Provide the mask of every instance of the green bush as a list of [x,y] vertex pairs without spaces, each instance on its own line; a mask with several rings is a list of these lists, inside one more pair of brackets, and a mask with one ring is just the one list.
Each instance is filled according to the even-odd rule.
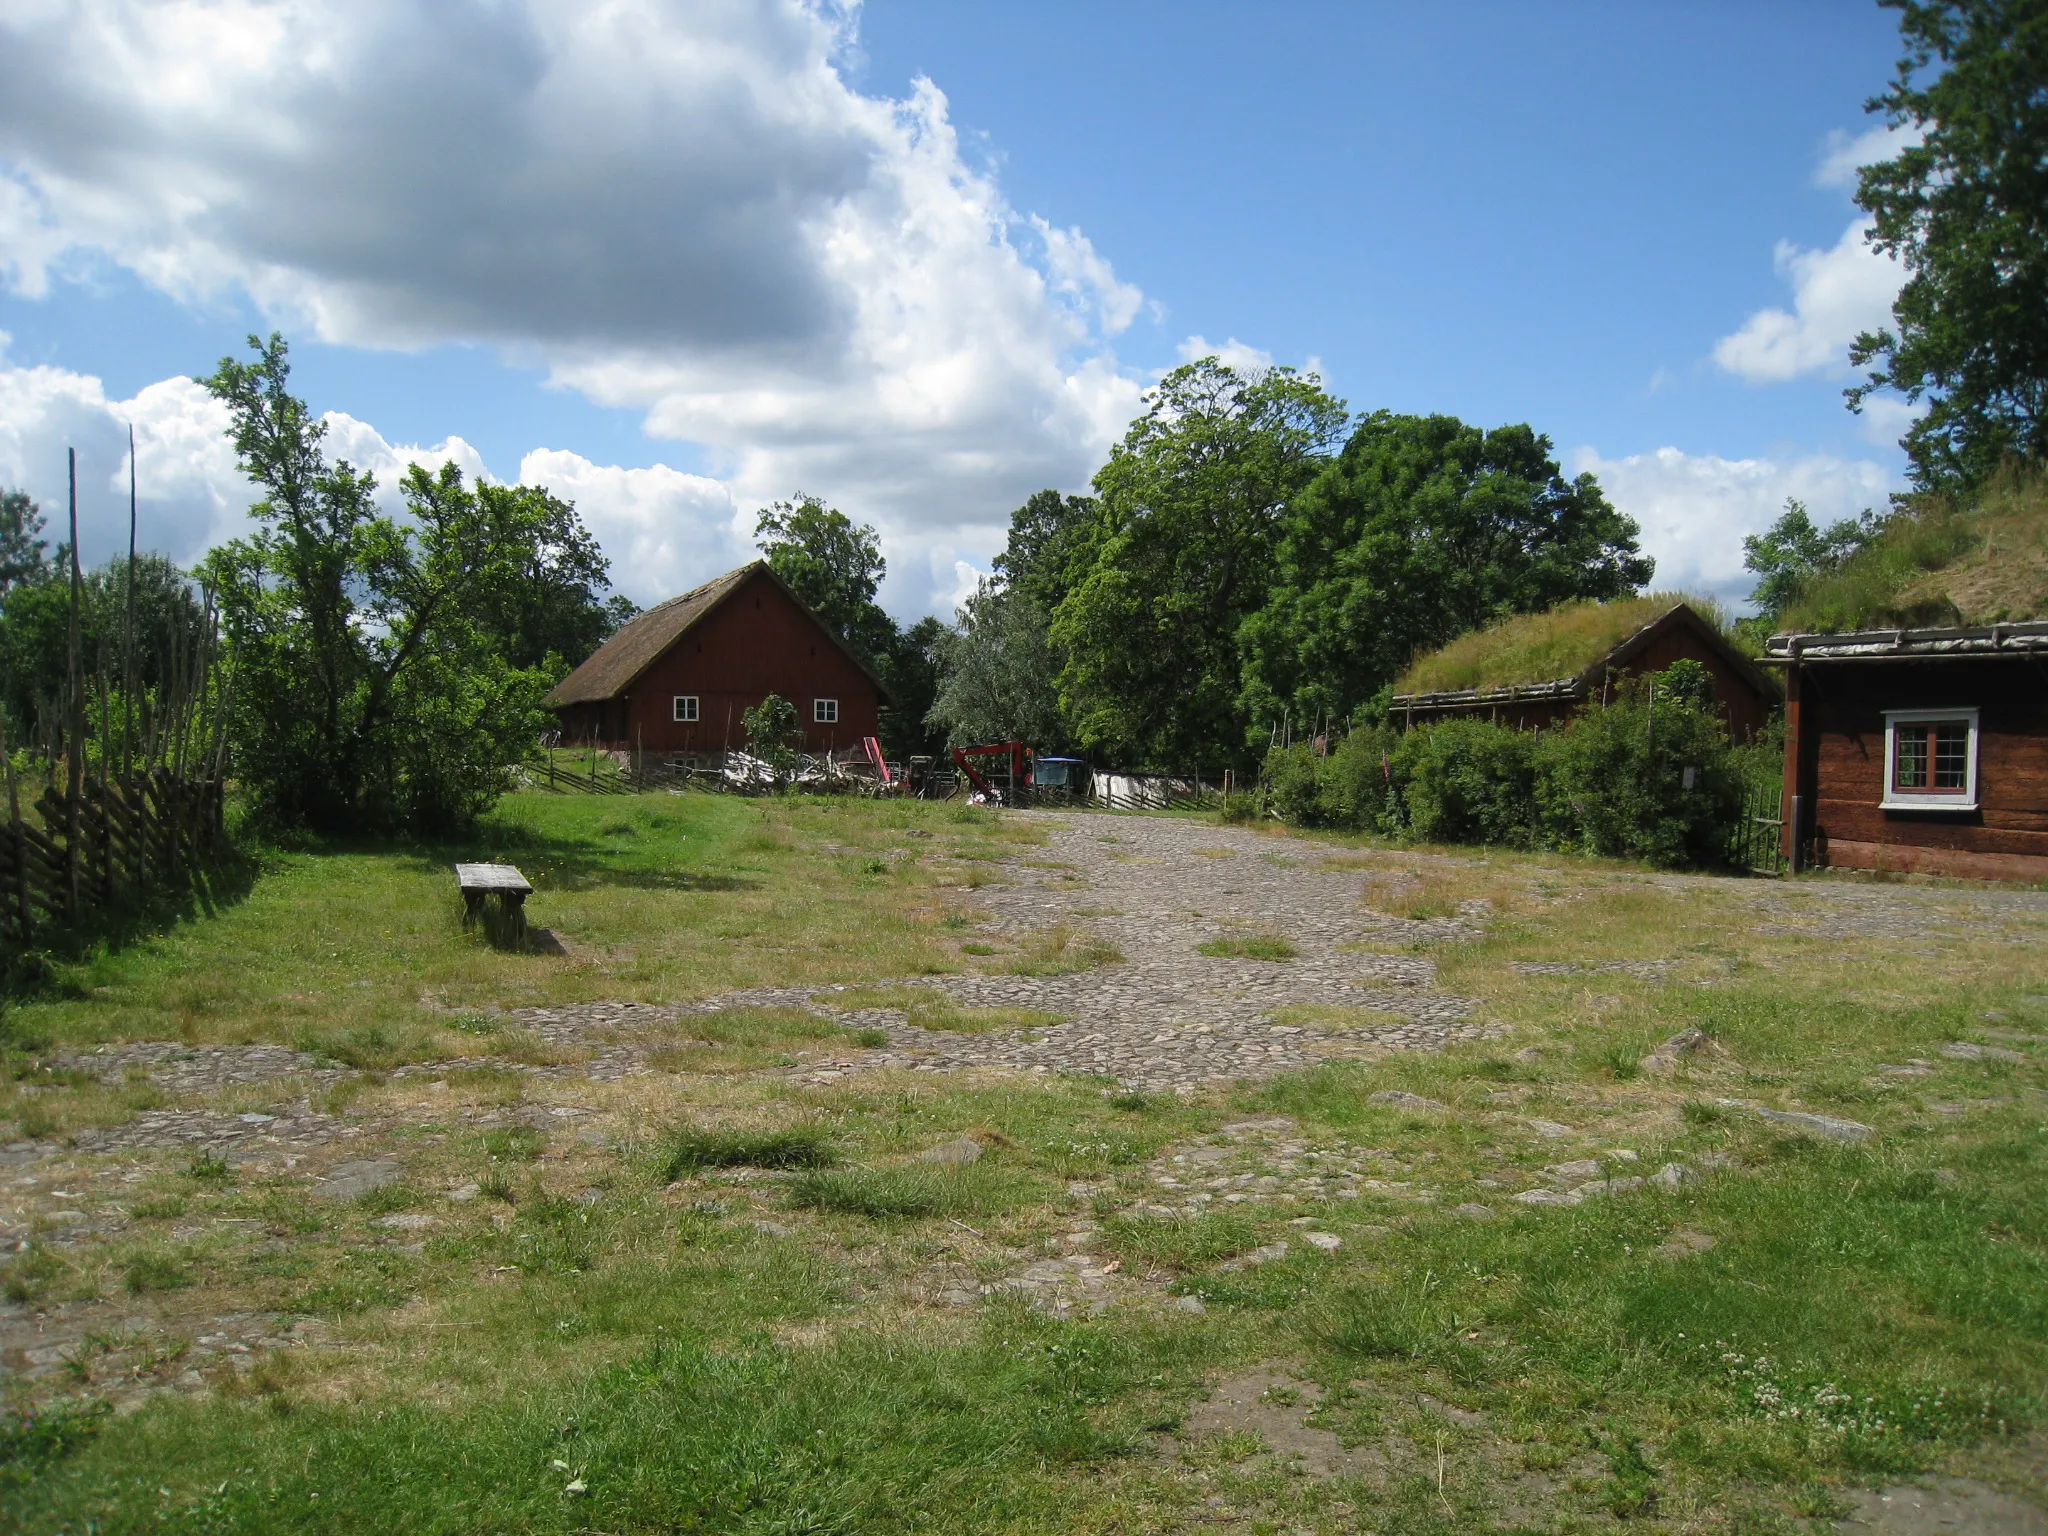
[[1272,809],[1292,825],[1376,832],[1421,840],[1567,849],[1598,855],[1639,858],[1665,867],[1719,863],[1742,812],[1744,791],[1773,783],[1782,751],[1779,737],[1768,734],[1754,747],[1733,748],[1713,703],[1710,678],[1699,664],[1683,660],[1651,680],[1634,680],[1610,703],[1590,703],[1564,729],[1528,732],[1477,719],[1453,719],[1400,732],[1385,724],[1354,732],[1321,757],[1305,744],[1277,750],[1267,759],[1265,778]]
[[1638,858],[1663,867],[1720,863],[1742,809],[1742,783],[1720,718],[1678,699],[1657,698],[1653,707],[1647,688],[1631,687],[1613,704],[1586,709],[1567,729],[1543,739],[1538,779],[1540,809],[1554,843],[1596,855]]
[[1373,726],[1349,733],[1326,755],[1317,755],[1309,742],[1275,750],[1266,761],[1265,776],[1272,809],[1291,825],[1362,830],[1381,828],[1389,819],[1391,758],[1402,738],[1388,726]]
[[1425,841],[1490,843],[1527,848],[1538,843],[1536,775],[1537,735],[1502,727],[1480,719],[1455,719],[1406,733],[1394,755],[1395,779],[1400,785],[1411,835]]

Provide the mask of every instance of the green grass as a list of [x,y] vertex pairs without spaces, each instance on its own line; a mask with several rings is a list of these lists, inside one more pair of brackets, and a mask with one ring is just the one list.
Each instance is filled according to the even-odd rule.
[[[1803,1530],[1857,1481],[2020,1464],[2011,1448],[2048,1419],[2048,1156],[2038,1047],[2022,1063],[1950,1061],[1939,1047],[1987,1025],[2048,1033],[2048,945],[2005,941],[1978,915],[1911,955],[1884,935],[1813,941],[1758,925],[1751,884],[1642,886],[1625,870],[1510,857],[1424,870],[1431,903],[1486,896],[1498,916],[1482,938],[1432,948],[1440,985],[1506,1036],[1184,1094],[1118,1091],[1105,1081],[866,1072],[830,1081],[716,1064],[845,1050],[849,1010],[961,1015],[917,977],[957,960],[947,901],[899,858],[886,881],[857,870],[913,830],[957,831],[951,808],[521,797],[504,814],[592,861],[552,890],[570,956],[505,955],[462,935],[428,855],[411,849],[282,855],[242,908],[80,969],[17,1016],[49,1038],[279,1039],[381,1030],[387,1054],[445,1053],[445,1073],[365,1076],[314,1095],[353,1132],[295,1168],[150,1148],[122,1152],[117,1198],[96,1196],[61,1162],[44,1182],[129,1221],[101,1239],[40,1227],[0,1262],[0,1289],[18,1306],[172,1319],[229,1316],[317,1320],[309,1341],[234,1372],[221,1357],[168,1359],[160,1375],[201,1368],[214,1387],[117,1416],[61,1406],[0,1415],[0,1526],[30,1532],[955,1532],[1371,1530],[1393,1536],[1542,1529]],[[1209,1381],[1276,1362],[1324,1391],[1315,1422],[1389,1459],[1386,1476],[1334,1482],[1287,1475],[1249,1434],[1167,1442]],[[510,1010],[597,997],[659,1002],[709,996],[741,979],[801,987],[816,1007],[734,1009],[593,1029],[579,1048],[696,1052],[699,1066],[595,1080],[511,1068],[543,1044]],[[1342,1149],[1367,1176],[1356,1200],[1218,1190],[1207,1215],[1159,1215],[1160,1170],[1194,1188],[1263,1134],[1269,1148]],[[1085,1240],[1131,1298],[1100,1317],[1042,1315],[993,1284]],[[0,1090],[62,1131],[136,1114],[116,1090],[11,1054]],[[1686,1162],[1693,1179],[1555,1210],[1513,1202],[1553,1165],[1589,1157],[1612,1175]],[[258,908],[287,945],[357,946],[357,971],[256,956],[246,993],[208,971],[250,951]],[[310,1183],[327,1161],[375,1152],[400,1162],[400,1181],[357,1201],[319,1201]],[[1723,1098],[1847,1115],[1876,1129],[1856,1146],[1792,1135]],[[1669,983],[1596,973],[1524,978],[1511,960],[1672,958]],[[80,1352],[65,1391],[141,1379],[111,1333]],[[1670,1077],[1629,1071],[1654,1044],[1690,1026],[1717,1042]],[[371,953],[417,886],[434,922],[399,944],[419,974]],[[292,1078],[204,1102],[224,1112],[289,1107],[309,1086]],[[961,1136],[985,1149],[967,1168],[916,1161]],[[1320,1029],[1375,1017],[1336,1006],[1287,1016]],[[975,841],[1020,848],[1001,817],[974,813]],[[1429,1114],[1371,1102],[1392,1088],[1448,1105]],[[1937,1063],[1926,1079],[1879,1074],[1909,1056]],[[716,893],[680,875],[762,882]],[[1284,1259],[1231,1265],[1283,1239]]]
[[1197,946],[1198,953],[1213,958],[1229,958],[1252,959],[1271,962],[1283,962],[1296,958],[1299,952],[1290,942],[1276,935],[1232,934],[1205,941]]
[[2037,470],[2007,470],[1965,506],[1935,494],[1913,498],[1907,508],[1891,517],[1876,538],[1834,571],[1814,581],[1782,617],[1783,628],[1828,631],[1899,625],[1983,624],[2048,614],[2048,476]]
[[749,1132],[691,1129],[678,1131],[663,1139],[657,1158],[662,1182],[670,1182],[704,1169],[743,1167],[786,1170],[828,1167],[839,1159],[837,1149],[822,1132],[808,1128],[790,1128],[777,1131]]
[[1566,603],[1544,613],[1512,617],[1486,629],[1474,631],[1415,661],[1393,687],[1400,694],[1500,687],[1577,677],[1624,640],[1683,601],[1710,622],[1726,624],[1725,612],[1714,599],[1694,594],[1662,592],[1602,603],[1589,600]]

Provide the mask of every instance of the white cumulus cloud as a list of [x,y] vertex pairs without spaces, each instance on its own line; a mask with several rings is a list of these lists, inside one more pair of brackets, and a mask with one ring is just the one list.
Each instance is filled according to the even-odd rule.
[[1687,454],[1674,447],[1607,460],[1589,446],[1573,454],[1572,472],[1596,474],[1609,500],[1641,525],[1643,550],[1658,561],[1653,584],[1660,589],[1698,590],[1739,604],[1755,583],[1742,564],[1742,537],[1765,530],[1781,513],[1788,497],[1802,500],[1815,520],[1824,524],[1886,505],[1892,486],[1887,470],[1877,463],[1822,454],[1790,459],[1736,458]]
[[1775,265],[1793,287],[1792,309],[1773,307],[1753,313],[1737,331],[1717,342],[1712,356],[1722,368],[1752,383],[1780,382],[1818,371],[1840,375],[1848,370],[1848,345],[1858,333],[1887,326],[1903,273],[1895,260],[1871,250],[1864,239],[1872,221],[1860,218],[1850,224],[1834,247],[1808,250],[1786,240],[1777,243]]
[[181,301],[247,294],[277,322],[340,344],[394,348],[489,343],[601,403],[643,412],[649,432],[700,444],[740,505],[807,490],[878,526],[893,544],[923,548],[963,526],[982,541],[1032,489],[1081,486],[1137,407],[1141,385],[1108,347],[1145,303],[1081,232],[1017,214],[991,175],[966,163],[940,89],[922,81],[902,100],[860,94],[841,75],[857,11],[819,0],[604,4],[559,0],[50,0],[0,9],[0,280],[33,295],[87,260],[111,260]]

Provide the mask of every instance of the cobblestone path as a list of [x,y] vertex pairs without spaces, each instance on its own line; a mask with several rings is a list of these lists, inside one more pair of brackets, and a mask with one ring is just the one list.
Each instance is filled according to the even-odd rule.
[[[962,1006],[1027,1008],[1062,1017],[1064,1023],[1017,1033],[957,1034],[911,1026],[899,1010],[869,1009],[840,1014],[854,1027],[885,1029],[889,1046],[808,1061],[796,1075],[819,1082],[877,1069],[1087,1074],[1141,1090],[1187,1089],[1212,1081],[1267,1078],[1331,1056],[1364,1056],[1492,1037],[1503,1031],[1474,1017],[1471,1001],[1436,990],[1436,965],[1413,946],[1474,935],[1486,921],[1485,903],[1471,903],[1458,917],[1408,921],[1364,909],[1365,873],[1297,860],[1254,832],[1178,820],[1040,815],[1050,843],[1023,851],[1004,868],[1006,883],[980,887],[973,900],[991,914],[990,935],[1026,944],[1051,929],[1066,928],[1077,950],[1093,940],[1111,945],[1126,958],[1064,975],[970,974],[911,982]],[[738,1006],[816,1007],[831,996],[812,989],[752,989],[678,1011],[606,1003],[518,1011],[515,1017],[557,1044],[656,1015],[673,1018]],[[1295,958],[1279,961],[1205,956],[1198,945],[1232,935],[1278,937],[1295,949]],[[1305,1006],[1369,1010],[1380,1018],[1333,1027],[1275,1021],[1280,1011]],[[615,1047],[583,1070],[614,1076],[641,1070],[631,1047]]]

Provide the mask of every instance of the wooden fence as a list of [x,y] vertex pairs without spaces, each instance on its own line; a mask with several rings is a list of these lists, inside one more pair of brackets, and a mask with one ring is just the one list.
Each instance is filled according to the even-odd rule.
[[135,623],[135,507],[132,482],[129,562],[120,596],[125,612],[101,613],[94,666],[86,665],[83,644],[84,579],[79,563],[76,451],[70,454],[69,540],[58,575],[68,577],[67,668],[36,711],[32,730],[0,713],[0,771],[5,771],[6,813],[0,828],[0,951],[69,942],[109,931],[127,916],[210,896],[210,877],[227,851],[223,796],[227,754],[226,720],[234,685],[219,663],[219,632],[212,594],[202,589],[190,629],[176,627],[145,670]]
[[0,829],[0,937],[25,950],[43,939],[100,927],[115,912],[141,909],[170,896],[205,895],[207,873],[225,851],[224,799],[220,780],[192,781],[162,770],[83,781],[76,799],[63,787],[49,786],[25,815],[17,790],[10,796],[9,819]]

